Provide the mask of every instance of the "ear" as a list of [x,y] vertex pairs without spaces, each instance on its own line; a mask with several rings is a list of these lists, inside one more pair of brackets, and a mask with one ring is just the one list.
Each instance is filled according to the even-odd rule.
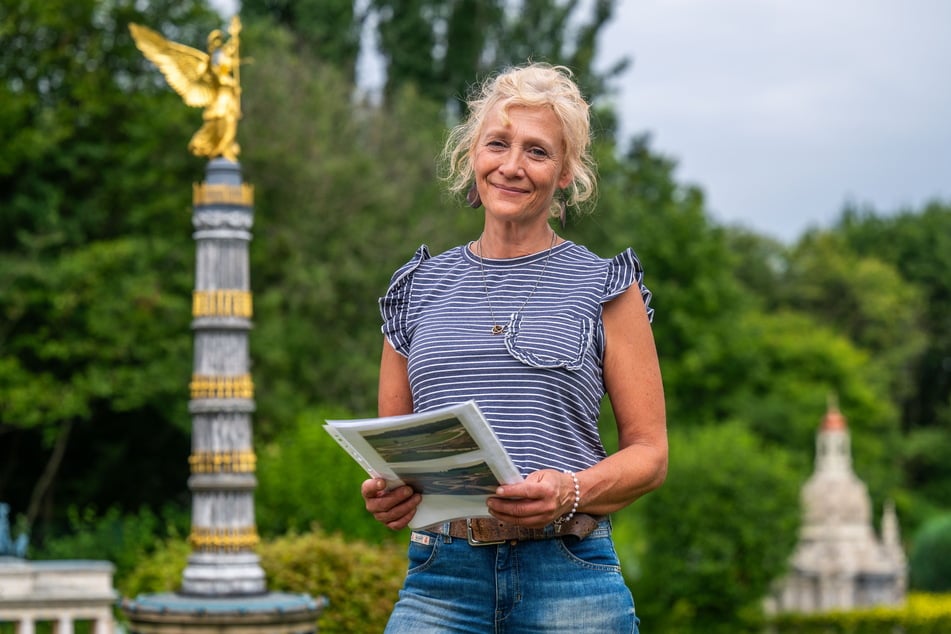
[[566,189],[573,179],[573,173],[566,166],[562,172],[557,183],[558,189]]

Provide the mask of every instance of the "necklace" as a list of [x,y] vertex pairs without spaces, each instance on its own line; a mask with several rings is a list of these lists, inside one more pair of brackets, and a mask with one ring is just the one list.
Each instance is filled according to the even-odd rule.
[[[491,303],[486,279],[482,246],[482,237],[479,238],[478,245],[480,268],[486,300],[493,324],[490,332],[494,335],[502,334],[507,327],[499,324],[494,314],[494,310]],[[556,238],[556,234],[552,230],[552,237],[543,268],[535,282],[530,292],[516,312],[519,313],[523,310],[537,289],[547,269]]]

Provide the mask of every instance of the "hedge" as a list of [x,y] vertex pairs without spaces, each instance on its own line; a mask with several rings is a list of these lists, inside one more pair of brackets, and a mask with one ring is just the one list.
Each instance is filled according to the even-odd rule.
[[848,611],[841,611],[818,614],[782,614],[773,618],[769,630],[771,634],[948,634],[951,630],[951,594],[935,594],[911,593],[904,605],[893,607],[880,607]]

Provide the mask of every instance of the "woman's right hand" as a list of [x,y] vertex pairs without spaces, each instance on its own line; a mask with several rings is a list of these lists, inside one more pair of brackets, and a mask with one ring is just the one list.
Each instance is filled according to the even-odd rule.
[[421,500],[421,495],[414,492],[410,486],[405,485],[397,487],[391,490],[387,490],[385,480],[381,478],[372,478],[363,482],[361,486],[361,494],[365,501],[366,509],[379,521],[391,529],[398,530],[406,527],[415,515],[416,510]]

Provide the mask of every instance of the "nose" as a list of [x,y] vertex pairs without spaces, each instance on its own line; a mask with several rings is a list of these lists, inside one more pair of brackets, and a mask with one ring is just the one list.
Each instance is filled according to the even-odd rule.
[[521,149],[513,144],[505,154],[499,166],[499,171],[507,177],[512,177],[517,176],[522,164],[523,153]]

